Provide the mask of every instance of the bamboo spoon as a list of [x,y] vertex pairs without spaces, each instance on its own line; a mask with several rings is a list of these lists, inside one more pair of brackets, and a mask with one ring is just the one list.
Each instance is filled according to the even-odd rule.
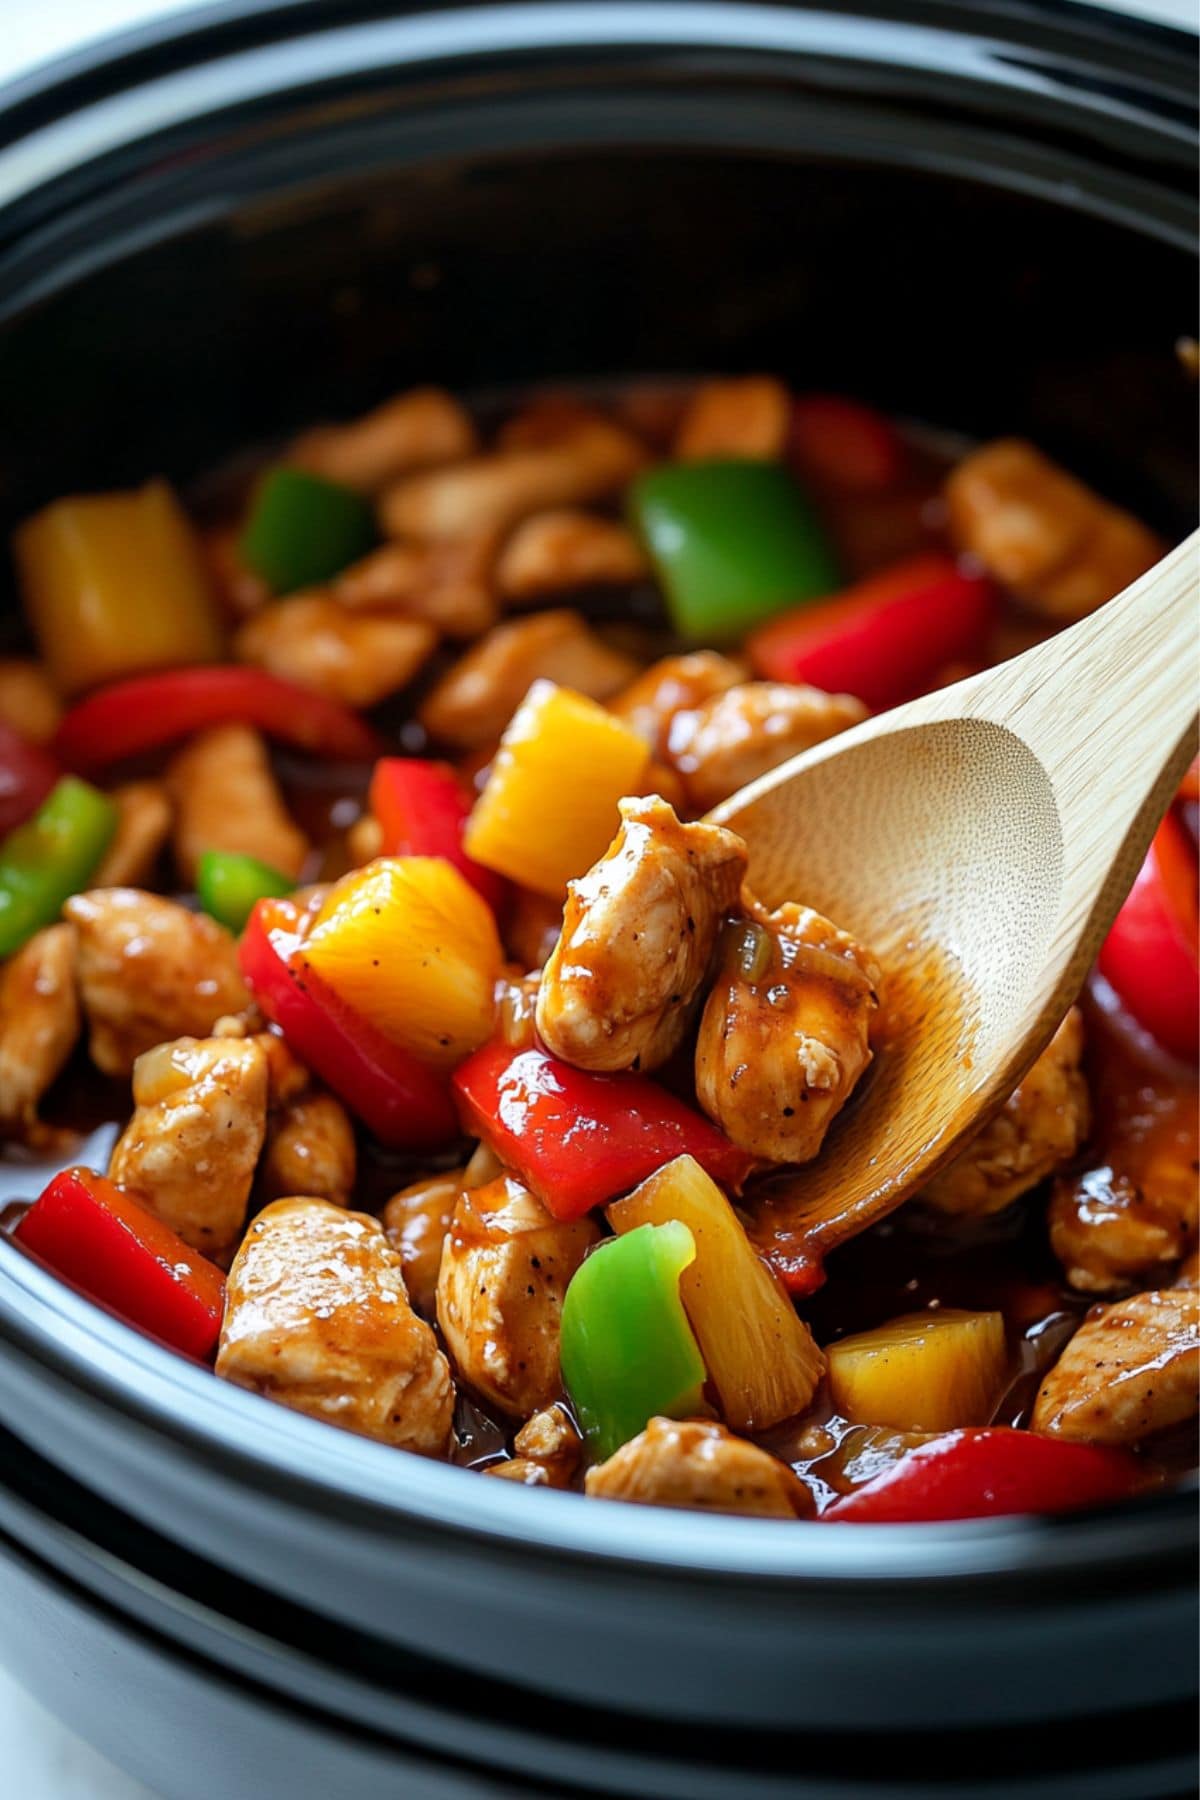
[[876,951],[884,970],[884,1036],[874,1065],[814,1164],[767,1184],[752,1227],[757,1242],[800,1288],[816,1283],[827,1250],[893,1210],[949,1161],[1001,1105],[1048,1041],[1080,987],[1194,751],[1197,683],[1197,533],[1095,615],[1005,664],[879,716],[773,770],[719,806],[709,817],[748,840],[750,885],[769,906],[795,898],[826,913]]

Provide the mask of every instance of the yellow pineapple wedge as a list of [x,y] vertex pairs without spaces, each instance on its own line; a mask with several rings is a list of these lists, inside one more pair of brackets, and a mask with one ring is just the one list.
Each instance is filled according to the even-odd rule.
[[1003,1390],[1007,1373],[1007,1351],[1002,1313],[943,1309],[901,1316],[876,1329],[849,1336],[826,1347],[831,1399],[836,1411],[851,1421],[911,1431],[937,1432],[989,1423]]
[[575,692],[541,679],[534,683],[506,729],[487,781],[466,824],[463,848],[479,863],[550,897],[561,898],[569,880],[582,875],[603,855],[619,826],[617,803],[625,795],[638,792],[650,756],[647,744],[604,708]]
[[377,1027],[385,1036],[431,1067],[448,1070],[491,1035],[502,952],[492,910],[455,867],[440,857],[379,858],[344,877],[332,888],[302,949],[301,958],[347,1006]]
[[610,1223],[620,1235],[646,1223],[682,1222],[691,1230],[696,1250],[695,1259],[680,1277],[680,1293],[726,1421],[736,1431],[763,1430],[803,1411],[809,1405],[823,1370],[822,1355],[776,1277],[754,1250],[729,1200],[692,1157],[679,1156],[606,1211]]

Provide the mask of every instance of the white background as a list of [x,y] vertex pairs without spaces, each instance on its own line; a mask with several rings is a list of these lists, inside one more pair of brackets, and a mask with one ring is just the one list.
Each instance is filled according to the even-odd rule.
[[[154,1800],[145,1789],[121,1775],[44,1712],[0,1668],[0,1744],[6,1800]],[[0,11],[7,13],[0,37],[0,83],[50,56],[108,32],[154,15],[165,15],[195,4],[195,0],[0,0]],[[1194,26],[1198,23],[1197,0],[1125,0],[1124,10],[1152,18]]]

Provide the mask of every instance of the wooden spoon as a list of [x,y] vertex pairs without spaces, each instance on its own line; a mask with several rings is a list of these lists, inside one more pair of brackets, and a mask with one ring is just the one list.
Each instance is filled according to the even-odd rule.
[[1050,1038],[1083,982],[1195,749],[1197,682],[1197,533],[1096,614],[1005,664],[868,721],[772,771],[716,808],[710,818],[743,834],[750,848],[749,885],[771,907],[790,899],[816,907],[876,951],[884,970],[880,1054],[814,1163],[767,1183],[753,1209],[755,1240],[797,1290],[816,1285],[827,1250],[890,1212],[954,1157],[1004,1102]]

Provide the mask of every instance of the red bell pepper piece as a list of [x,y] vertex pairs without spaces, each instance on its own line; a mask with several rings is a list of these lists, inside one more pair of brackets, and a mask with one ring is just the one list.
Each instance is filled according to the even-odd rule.
[[698,1113],[647,1077],[587,1073],[551,1056],[542,1049],[519,1050],[495,1041],[481,1048],[458,1067],[453,1080],[466,1130],[482,1138],[559,1219],[572,1220],[632,1188],[679,1155],[690,1155],[721,1185],[738,1191],[754,1162]]
[[503,878],[474,861],[463,849],[463,827],[475,801],[454,771],[446,764],[416,759],[387,757],[376,763],[369,791],[369,809],[383,830],[381,853],[386,856],[413,855],[440,857],[452,863],[496,912],[500,908],[507,888]]
[[995,617],[996,595],[986,576],[966,572],[945,554],[927,551],[857,583],[839,597],[789,611],[752,634],[745,647],[755,671],[770,680],[811,684],[828,692],[849,692],[879,711],[919,694],[947,665],[979,658]]
[[55,786],[61,774],[56,758],[41,746],[28,741],[0,721],[0,836],[5,835],[31,818]]
[[1196,860],[1181,822],[1170,812],[1158,829],[1137,878],[1100,951],[1098,966],[1132,1016],[1172,1054],[1184,1060],[1196,1060],[1200,1045],[1200,967],[1197,950]]
[[891,422],[873,409],[855,401],[836,395],[810,394],[798,396],[793,405],[789,452],[801,475],[817,483],[849,493],[876,493],[895,485],[904,473],[905,455],[903,443]]
[[294,901],[268,898],[257,902],[238,947],[242,973],[265,1016],[277,1025],[297,1054],[345,1103],[387,1148],[428,1149],[444,1145],[457,1135],[457,1121],[447,1086],[442,1079],[348,1008],[311,969],[297,965],[302,942],[303,913]]
[[821,1521],[867,1523],[931,1522],[1023,1513],[1051,1513],[1114,1502],[1127,1497],[1143,1482],[1140,1464],[1126,1452],[1044,1437],[1025,1430],[999,1427],[955,1431],[913,1448],[892,1467],[823,1511]]
[[85,1294],[177,1350],[200,1359],[209,1359],[215,1350],[223,1316],[225,1285],[220,1271],[165,1224],[105,1177],[78,1166],[56,1175],[16,1228],[16,1239],[58,1275]]
[[55,741],[58,752],[67,766],[81,771],[94,770],[161,747],[206,727],[244,721],[281,742],[336,760],[370,760],[384,749],[380,736],[353,711],[307,689],[258,669],[228,665],[183,668],[120,680],[83,699],[62,721]]

